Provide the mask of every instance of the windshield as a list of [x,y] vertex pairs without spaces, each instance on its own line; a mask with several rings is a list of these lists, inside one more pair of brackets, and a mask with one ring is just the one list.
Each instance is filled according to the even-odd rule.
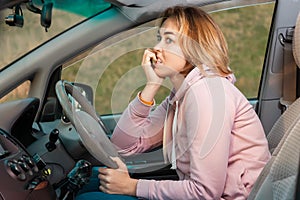
[[[101,0],[49,0],[44,3],[53,3],[51,22],[50,28],[46,28],[41,25],[41,14],[29,11],[28,4],[21,4],[19,10],[15,7],[7,9],[0,10],[0,45],[1,49],[0,60],[0,69],[1,69],[29,51],[35,48],[46,41],[84,20],[110,7],[110,4]],[[23,18],[23,25],[21,28],[17,22],[14,26],[9,26],[4,18],[14,18],[14,13],[18,13],[18,17]],[[42,4],[42,0],[35,0],[30,4],[38,10],[43,10]]]

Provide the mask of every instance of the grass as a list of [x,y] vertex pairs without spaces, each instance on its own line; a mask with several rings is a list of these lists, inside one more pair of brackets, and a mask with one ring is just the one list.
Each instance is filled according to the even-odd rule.
[[274,5],[272,4],[266,4],[253,7],[247,7],[240,9],[236,9],[212,14],[213,18],[218,22],[227,40],[229,48],[231,64],[230,65],[234,72],[237,78],[236,86],[249,98],[257,97],[260,80],[267,42]]

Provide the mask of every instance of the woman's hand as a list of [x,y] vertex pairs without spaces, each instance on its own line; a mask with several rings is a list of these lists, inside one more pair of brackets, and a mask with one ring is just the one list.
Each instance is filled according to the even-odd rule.
[[130,178],[126,165],[117,157],[113,157],[112,159],[117,163],[119,167],[117,169],[105,168],[99,168],[99,173],[98,177],[100,180],[100,185],[99,189],[104,192],[106,193],[113,194],[122,194],[127,195],[136,196],[136,189],[138,180]]
[[153,65],[157,60],[156,54],[155,54],[154,50],[148,49],[146,49],[143,56],[142,62],[142,66],[145,73],[147,79],[147,83],[141,94],[142,98],[148,101],[152,101],[156,93],[160,87],[164,79],[164,78],[159,77],[156,73]]

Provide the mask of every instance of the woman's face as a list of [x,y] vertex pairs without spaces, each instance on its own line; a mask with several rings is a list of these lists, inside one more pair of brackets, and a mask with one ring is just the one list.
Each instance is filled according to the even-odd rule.
[[168,77],[172,78],[174,75],[178,75],[183,69],[186,63],[184,56],[179,44],[178,37],[178,32],[179,30],[173,18],[168,18],[163,24],[161,28],[159,29],[158,34],[158,43],[154,48],[154,49],[156,53],[157,61],[154,65],[154,70],[158,76],[162,77],[163,78]]

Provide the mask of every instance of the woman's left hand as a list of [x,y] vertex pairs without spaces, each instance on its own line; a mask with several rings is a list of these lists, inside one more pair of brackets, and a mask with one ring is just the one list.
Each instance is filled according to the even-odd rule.
[[127,195],[136,196],[136,188],[138,180],[130,178],[126,165],[122,162],[120,158],[116,157],[112,157],[113,160],[118,164],[118,168],[117,169],[105,168],[99,168],[99,173],[98,177],[100,180],[100,185],[99,189],[104,192],[106,193],[113,194],[122,194]]

